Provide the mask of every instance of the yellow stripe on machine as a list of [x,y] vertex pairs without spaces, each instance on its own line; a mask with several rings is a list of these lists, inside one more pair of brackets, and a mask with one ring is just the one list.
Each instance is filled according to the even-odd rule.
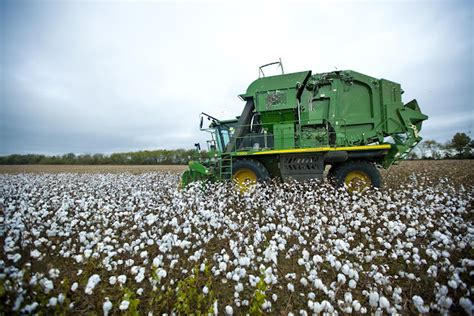
[[261,155],[278,154],[301,153],[321,152],[338,151],[356,151],[373,150],[390,149],[392,145],[388,144],[384,144],[380,145],[355,146],[341,147],[325,147],[307,148],[293,149],[277,150],[255,151],[238,152],[234,154],[238,156],[251,155]]

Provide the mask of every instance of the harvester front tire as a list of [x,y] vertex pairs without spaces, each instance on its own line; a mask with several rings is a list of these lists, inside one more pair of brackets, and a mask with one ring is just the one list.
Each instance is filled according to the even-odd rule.
[[379,171],[376,167],[374,163],[367,161],[348,161],[332,167],[329,174],[334,184],[339,187],[346,185],[351,192],[359,192],[369,187],[376,187],[378,188],[382,186],[382,179]]
[[250,159],[240,159],[233,162],[232,168],[233,180],[242,186],[247,182],[263,182],[269,180],[270,176],[268,170],[258,161]]

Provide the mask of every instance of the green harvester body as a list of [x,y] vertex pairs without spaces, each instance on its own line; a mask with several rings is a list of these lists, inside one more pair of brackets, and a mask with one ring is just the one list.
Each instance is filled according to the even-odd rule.
[[406,104],[402,102],[402,90],[400,84],[388,80],[375,78],[350,70],[313,74],[309,71],[262,77],[251,83],[246,92],[239,96],[245,103],[244,109],[241,115],[232,120],[220,120],[203,113],[211,123],[204,130],[201,116],[201,129],[212,133],[208,144],[209,159],[199,162],[192,161],[182,179],[182,185],[186,186],[189,182],[206,179],[215,180],[231,180],[233,173],[232,167],[237,159],[253,159],[265,167],[271,177],[302,179],[321,178],[326,165],[334,166],[352,160],[366,160],[385,169],[404,158],[421,139],[419,135],[422,123],[428,117],[421,112],[415,99]]

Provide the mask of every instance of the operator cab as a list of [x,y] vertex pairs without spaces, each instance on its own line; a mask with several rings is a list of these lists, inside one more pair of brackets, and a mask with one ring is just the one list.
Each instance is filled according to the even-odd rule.
[[[238,122],[238,118],[230,120],[220,120],[205,113],[201,113],[200,126],[201,130],[209,132],[211,135],[211,139],[208,143],[208,151],[213,152],[222,153],[226,151],[226,148],[232,139],[235,131],[235,128]],[[210,122],[207,127],[203,127],[204,123],[204,116]]]
[[213,122],[209,127],[214,130],[215,138],[219,152],[225,152],[228,145],[232,138],[235,131],[235,126],[239,120],[235,119],[236,120],[230,120]]

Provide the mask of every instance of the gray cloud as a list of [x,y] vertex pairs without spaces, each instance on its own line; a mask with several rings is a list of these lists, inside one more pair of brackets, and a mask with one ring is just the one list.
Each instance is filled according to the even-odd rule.
[[207,135],[198,131],[197,116],[202,110],[222,118],[239,115],[243,105],[237,98],[257,76],[257,66],[282,57],[287,72],[309,69],[319,72],[341,69],[350,69],[400,82],[405,91],[405,102],[415,97],[429,118],[421,132],[424,137],[445,141],[456,132],[472,130],[474,89],[473,22],[473,5],[469,2],[338,2],[334,4],[286,3],[269,4],[261,2],[225,5],[206,3],[171,3],[18,2],[0,3],[1,52],[0,65],[0,139],[1,143],[0,154],[21,153],[109,152],[158,148],[190,148],[195,141],[204,142]]

